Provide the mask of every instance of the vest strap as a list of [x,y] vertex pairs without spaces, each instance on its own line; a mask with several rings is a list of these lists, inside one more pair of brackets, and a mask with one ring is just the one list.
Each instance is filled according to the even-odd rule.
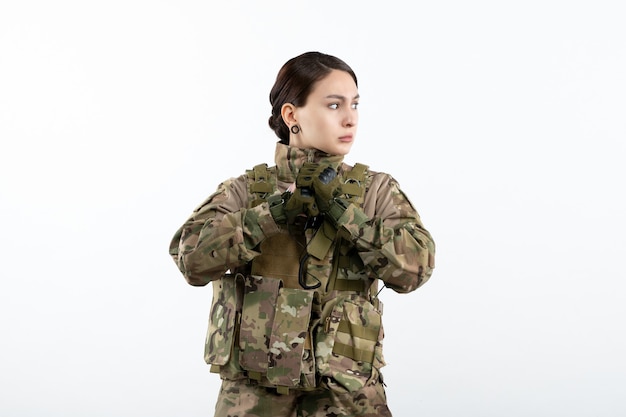
[[337,232],[335,228],[327,221],[324,221],[317,231],[307,247],[307,252],[311,255],[320,260],[325,258],[336,236]]
[[337,331],[347,333],[360,338],[372,341],[378,341],[378,329],[375,329],[348,323],[346,320],[342,320],[339,324]]
[[262,194],[260,198],[266,197],[263,194],[273,193],[274,188],[270,181],[268,168],[266,164],[260,164],[253,167],[255,182],[250,185],[250,189],[252,193]]
[[361,204],[365,193],[365,186],[366,174],[369,166],[361,163],[356,163],[350,171],[344,173],[344,183],[341,188],[342,191],[351,202]]
[[366,288],[365,281],[361,280],[353,280],[343,279],[337,278],[334,283],[334,290],[343,291],[365,292]]
[[259,381],[263,380],[262,379],[262,376],[261,372],[253,371],[247,371],[247,377],[252,380]]
[[333,353],[335,353],[352,359],[356,361],[360,361],[364,362],[373,363],[375,352],[373,349],[371,350],[360,349],[352,346],[335,341],[333,349]]
[[285,386],[279,386],[281,385],[277,386],[276,385],[276,390],[278,394],[284,395],[288,395],[289,393],[289,388]]

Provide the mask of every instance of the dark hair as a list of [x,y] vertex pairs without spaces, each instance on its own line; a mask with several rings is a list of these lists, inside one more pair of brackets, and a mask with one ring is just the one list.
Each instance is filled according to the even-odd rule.
[[269,119],[269,125],[279,138],[281,143],[289,144],[289,130],[281,115],[282,106],[286,103],[290,103],[297,107],[304,106],[309,95],[315,83],[323,78],[333,70],[341,70],[350,74],[358,86],[356,75],[350,67],[342,60],[333,56],[317,52],[306,52],[287,61],[279,71],[274,85],[271,90],[269,98],[272,109],[272,114]]

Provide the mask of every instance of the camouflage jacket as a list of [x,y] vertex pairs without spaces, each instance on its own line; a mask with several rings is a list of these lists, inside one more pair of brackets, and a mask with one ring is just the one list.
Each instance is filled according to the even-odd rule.
[[[213,282],[213,302],[204,358],[227,379],[248,378],[263,385],[289,389],[317,389],[323,380],[331,379],[349,391],[356,390],[378,376],[378,371],[384,364],[382,353],[382,310],[372,290],[380,279],[388,287],[400,293],[413,291],[428,280],[434,268],[435,246],[430,234],[423,226],[418,214],[395,180],[389,174],[366,171],[365,192],[360,204],[350,204],[340,219],[340,230],[330,230],[326,222],[317,228],[288,229],[274,222],[267,201],[251,192],[251,184],[258,180],[251,170],[244,175],[222,182],[216,191],[196,208],[172,239],[169,252],[189,284],[199,286]],[[269,194],[282,194],[296,179],[299,170],[305,162],[316,162],[330,165],[341,173],[349,173],[353,168],[343,163],[343,157],[327,155],[318,151],[297,149],[278,143],[276,149],[275,166],[268,169]],[[305,256],[306,281],[317,285],[303,288],[296,280],[307,250],[314,256]],[[317,236],[323,237],[316,251],[308,250]]]

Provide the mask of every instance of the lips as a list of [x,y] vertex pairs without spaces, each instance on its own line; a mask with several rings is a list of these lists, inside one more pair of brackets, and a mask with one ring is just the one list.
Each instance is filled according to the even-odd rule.
[[353,139],[353,135],[347,135],[339,137],[339,140],[343,142],[351,142]]

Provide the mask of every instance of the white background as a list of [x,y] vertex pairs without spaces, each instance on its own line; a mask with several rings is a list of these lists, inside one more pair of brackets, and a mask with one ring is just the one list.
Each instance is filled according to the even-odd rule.
[[272,163],[276,138],[268,127],[268,94],[278,70],[286,60],[305,51],[318,50],[344,58],[357,72],[361,96],[359,136],[347,163],[366,162],[373,170],[391,172],[411,199],[437,242],[437,267],[431,281],[409,296],[384,290],[388,399],[395,416],[616,416],[626,414],[625,270],[626,232],[624,192],[626,142],[626,31],[619,1],[483,1],[379,2],[345,1],[13,1],[0,2],[0,413],[4,416],[211,416],[220,378],[209,373],[202,356],[211,289],[188,286],[167,254],[170,238],[195,207],[223,181],[262,161]]

